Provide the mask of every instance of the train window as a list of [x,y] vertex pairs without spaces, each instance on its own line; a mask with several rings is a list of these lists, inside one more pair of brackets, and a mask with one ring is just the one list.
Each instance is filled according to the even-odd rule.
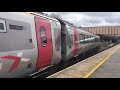
[[89,36],[89,43],[92,43],[92,36]]
[[44,48],[47,44],[47,40],[46,33],[46,29],[42,26],[41,28],[40,26],[40,30],[41,40],[42,46],[44,46]]
[[88,36],[88,38],[91,38],[91,36]]
[[0,30],[4,30],[4,26],[3,23],[0,23]]
[[84,40],[85,39],[85,35],[81,34],[79,34],[79,40]]
[[91,36],[87,35],[87,43],[90,43],[91,41]]
[[85,35],[85,39],[84,43],[87,43],[87,35]]
[[86,36],[86,39],[89,38],[87,34]]
[[83,39],[81,34],[79,34],[79,40],[82,40]]
[[85,35],[81,34],[79,34],[79,36],[80,44],[84,44],[85,42],[85,41],[84,38],[85,40]]
[[86,40],[87,38],[86,43],[89,43],[89,37],[90,36],[86,35]]
[[95,42],[95,38],[93,36],[92,38],[92,42]]
[[0,20],[0,32],[6,32],[5,20],[1,19]]
[[85,35],[85,39],[89,38],[87,37],[89,36]]
[[85,35],[81,35],[83,36],[83,39],[85,39]]

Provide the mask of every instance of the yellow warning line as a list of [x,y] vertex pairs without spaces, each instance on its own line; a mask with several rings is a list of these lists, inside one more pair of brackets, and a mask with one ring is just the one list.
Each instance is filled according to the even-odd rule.
[[99,69],[99,65],[100,66],[113,55],[120,47],[120,46],[112,52],[109,54],[111,55],[109,55],[104,59],[103,60],[102,62],[101,62],[92,70],[86,75],[82,78],[88,78],[98,67]]

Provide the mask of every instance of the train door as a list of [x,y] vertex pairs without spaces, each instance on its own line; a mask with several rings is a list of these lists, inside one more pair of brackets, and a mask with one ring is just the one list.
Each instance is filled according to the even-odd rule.
[[42,18],[40,17],[35,17],[36,31],[37,38],[38,50],[38,57],[37,68],[40,68],[45,66],[50,65],[52,59],[53,49],[52,41],[51,26],[50,21]]
[[76,28],[73,28],[74,36],[74,50],[73,54],[75,57],[78,53],[78,43],[79,45],[78,40],[78,33]]

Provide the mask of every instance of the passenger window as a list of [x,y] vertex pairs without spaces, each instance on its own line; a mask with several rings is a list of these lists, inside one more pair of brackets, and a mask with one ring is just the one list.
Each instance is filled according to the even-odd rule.
[[93,40],[93,37],[91,36],[90,41],[92,44]]
[[79,34],[79,40],[84,40],[85,38],[86,37],[82,34]]
[[85,35],[85,39],[89,38],[87,37],[89,36]]
[[85,39],[85,35],[82,35],[83,39]]
[[82,40],[83,39],[81,34],[79,34],[79,40]]
[[3,23],[0,23],[0,30],[4,30],[4,26]]
[[40,28],[41,41],[42,46],[44,46],[44,48],[47,44],[47,39],[46,34],[46,30],[43,26],[41,27]]
[[6,32],[6,29],[5,20],[1,19],[0,20],[0,32]]
[[91,36],[88,36],[88,38],[91,38]]
[[78,43],[83,44],[85,43],[84,38],[85,40],[85,35],[81,34],[79,34],[79,38],[80,42]]

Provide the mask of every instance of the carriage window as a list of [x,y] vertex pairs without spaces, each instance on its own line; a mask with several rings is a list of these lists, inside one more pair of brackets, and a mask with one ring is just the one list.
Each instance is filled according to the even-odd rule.
[[84,40],[85,39],[85,35],[81,34],[79,34],[79,40]]
[[40,26],[40,30],[41,40],[42,46],[44,46],[44,48],[47,44],[47,40],[46,33],[46,29],[42,26],[41,28]]
[[5,24],[5,20],[1,19],[0,20],[0,32],[6,32],[6,29],[5,26],[6,28]]
[[87,38],[90,38],[90,36],[87,36]]
[[0,30],[4,30],[4,26],[3,23],[0,23]]
[[89,36],[85,35],[85,39],[89,38],[87,37]]
[[79,40],[82,40],[82,36],[83,35],[79,34]]

